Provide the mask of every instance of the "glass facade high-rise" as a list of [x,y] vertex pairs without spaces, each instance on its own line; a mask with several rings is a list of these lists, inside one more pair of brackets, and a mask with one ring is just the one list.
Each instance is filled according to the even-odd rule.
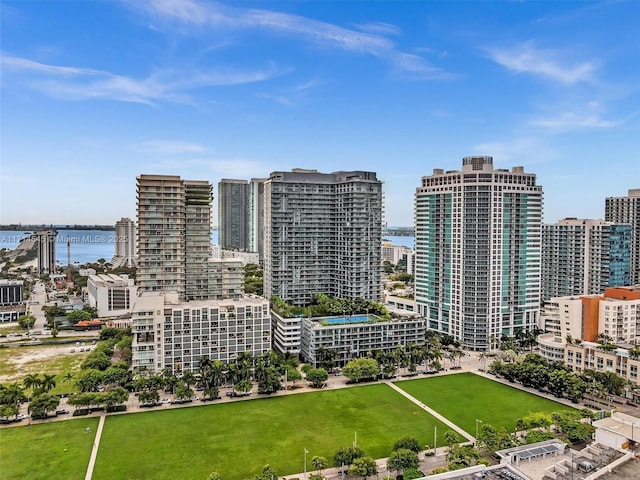
[[620,224],[599,220],[566,218],[556,224],[543,225],[542,263],[542,300],[547,301],[552,298],[573,295],[602,294],[607,287],[630,285],[631,229],[630,224]]
[[219,244],[221,248],[249,252],[257,252],[262,260],[263,251],[264,199],[264,183],[266,179],[254,178],[249,181],[234,179],[223,179],[219,182],[218,201]]
[[543,193],[541,186],[537,185],[535,174],[525,173],[522,167],[513,167],[511,171],[503,169],[494,169],[492,157],[486,156],[464,157],[461,171],[446,171],[435,168],[432,176],[424,176],[415,196],[416,260],[415,296],[419,314],[427,319],[429,329],[453,336],[469,349],[484,350],[492,348],[491,342],[504,334],[512,336],[519,330],[530,330],[538,326],[540,302],[540,272]]
[[640,284],[640,189],[629,189],[627,197],[607,197],[605,203],[605,220],[612,222],[630,224],[632,229],[631,238],[631,259],[630,284],[635,285]]
[[235,249],[241,251],[248,251],[249,241],[250,219],[250,211],[249,207],[250,195],[250,185],[246,180],[222,179],[218,185],[218,243],[222,249]]
[[137,210],[138,236],[137,240],[138,260],[137,280],[140,291],[152,291],[177,292],[180,298],[188,300],[208,298],[208,260],[211,255],[211,217],[212,187],[209,182],[183,180],[179,176],[157,175],[139,175],[137,179]]
[[361,171],[322,173],[315,170],[294,169],[290,172],[274,172],[264,184],[264,291],[267,298],[275,294],[291,304],[304,305],[310,303],[314,294],[323,293],[338,298],[381,300],[382,183],[377,178],[375,173]]

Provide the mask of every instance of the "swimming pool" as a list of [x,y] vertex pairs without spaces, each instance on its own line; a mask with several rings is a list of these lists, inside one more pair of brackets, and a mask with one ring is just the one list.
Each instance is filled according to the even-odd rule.
[[370,321],[370,318],[366,315],[355,315],[357,316],[338,317],[322,318],[321,322],[330,325],[342,324],[357,323],[362,323]]

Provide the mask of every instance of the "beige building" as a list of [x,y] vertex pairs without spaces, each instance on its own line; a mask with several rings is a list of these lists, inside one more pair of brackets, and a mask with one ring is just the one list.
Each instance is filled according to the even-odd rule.
[[260,297],[247,297],[223,300],[203,300],[187,302],[180,302],[176,293],[163,294],[158,292],[148,292],[138,297],[131,316],[131,325],[133,337],[132,348],[132,367],[144,367],[157,372],[168,366],[173,372],[193,371],[197,370],[201,356],[227,363],[233,360],[242,352],[248,352],[254,355],[266,353],[271,349],[271,324],[268,300]]
[[583,342],[579,345],[566,345],[565,352],[564,363],[570,367],[574,372],[578,372],[586,370],[594,370],[600,372],[611,372],[637,385],[640,385],[638,374],[640,367],[640,358],[632,358],[628,349],[622,348],[617,348],[612,351],[606,351],[600,348],[600,344],[593,342]]

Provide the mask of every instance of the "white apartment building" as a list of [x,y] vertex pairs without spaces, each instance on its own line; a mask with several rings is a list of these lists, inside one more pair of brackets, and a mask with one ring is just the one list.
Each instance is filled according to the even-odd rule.
[[640,284],[640,189],[628,189],[628,197],[607,197],[605,203],[605,220],[613,222],[630,224],[632,229],[631,240],[631,274],[630,285]]
[[389,320],[384,320],[372,314],[343,317],[302,318],[302,330],[300,354],[303,359],[316,366],[316,353],[320,348],[333,350],[337,352],[337,365],[343,365],[353,358],[363,356],[370,352],[381,350],[390,351],[399,346],[405,346],[409,344],[421,345],[425,343],[426,324],[423,318],[408,318]]
[[115,234],[114,241],[115,251],[111,263],[115,268],[120,267],[135,267],[137,264],[136,245],[137,239],[137,231],[135,222],[128,218],[122,218],[115,223]]
[[279,315],[272,311],[273,350],[283,353],[290,353],[296,355],[300,354],[301,350],[302,328],[302,319],[298,317],[286,318]]
[[176,293],[163,294],[156,292],[148,292],[138,297],[131,316],[131,325],[133,337],[132,348],[132,367],[144,367],[157,372],[168,366],[174,373],[197,370],[201,356],[227,363],[233,360],[242,352],[248,352],[254,355],[266,353],[271,349],[271,323],[268,300],[260,297],[247,297],[223,300],[204,300],[180,302]]
[[125,275],[104,274],[94,275],[89,276],[87,280],[87,301],[89,305],[97,310],[98,317],[113,317],[123,315],[130,313],[135,301],[137,293],[137,288],[134,283],[134,280]]
[[543,300],[570,295],[600,294],[606,287],[629,285],[630,281],[632,225],[591,219],[566,218],[555,224],[543,225],[542,260],[542,276]]
[[416,253],[415,294],[419,314],[427,319],[429,329],[451,335],[469,349],[486,351],[490,346],[490,338],[504,334],[512,336],[519,330],[530,330],[537,327],[539,319],[540,295],[542,216],[543,195],[541,186],[537,185],[535,174],[525,173],[523,167],[514,167],[510,170],[493,168],[493,157],[485,156],[463,158],[461,171],[446,171],[434,168],[433,175],[423,177],[415,196]]
[[31,241],[36,242],[37,252],[37,270],[39,274],[48,273],[50,274],[55,273],[56,259],[56,241],[58,232],[55,230],[45,230],[35,232],[30,236]]
[[585,339],[583,320],[583,300],[578,296],[566,296],[564,297],[551,298],[544,306],[541,316],[542,329],[564,340],[569,336],[574,339]]
[[264,184],[264,291],[267,298],[276,295],[293,305],[308,305],[316,293],[324,293],[337,298],[362,298],[380,302],[382,294],[381,277],[382,201],[382,184],[373,172],[358,171],[323,173],[313,170],[294,169],[290,172],[273,172]]

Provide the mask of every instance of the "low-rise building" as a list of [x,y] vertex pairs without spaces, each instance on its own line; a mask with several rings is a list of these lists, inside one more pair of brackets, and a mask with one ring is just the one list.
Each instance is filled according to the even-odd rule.
[[240,353],[248,352],[252,355],[264,354],[271,349],[271,324],[268,300],[255,296],[221,300],[201,300],[186,302],[180,302],[176,293],[166,293],[146,292],[137,298],[131,316],[131,327],[133,336],[132,349],[132,367],[144,367],[157,372],[169,367],[174,373],[197,370],[201,356],[227,363],[235,359]]
[[400,316],[417,316],[417,308],[416,303],[414,298],[409,298],[392,295],[385,295],[385,300],[384,304],[388,311],[393,314]]
[[566,342],[564,338],[552,333],[545,333],[547,334],[542,334],[537,337],[538,353],[549,362],[563,362],[565,357],[565,352]]
[[21,280],[16,280],[0,279],[0,307],[20,305],[24,303],[24,282]]
[[596,442],[618,450],[623,449],[629,449],[635,446],[640,439],[640,418],[619,412],[614,412],[610,417],[601,419],[593,422],[593,426],[596,428],[595,437]]
[[380,350],[387,351],[409,344],[421,345],[425,343],[426,324],[423,318],[406,318],[386,320],[374,315],[364,315],[312,318],[306,318],[302,319],[300,356],[306,361],[315,365],[316,361],[316,354],[319,349],[329,349],[337,352],[336,360],[339,365],[343,365],[353,358],[365,355],[369,352]]
[[565,351],[564,363],[570,367],[575,372],[580,372],[586,370],[594,370],[600,372],[609,372],[614,373],[628,381],[636,385],[640,385],[638,374],[640,367],[640,357],[632,353],[627,348],[603,349],[599,343],[591,342],[583,342],[579,345],[573,344],[566,344]]
[[289,353],[295,355],[300,354],[302,329],[302,319],[298,317],[289,318],[283,317],[272,311],[271,315],[272,321],[273,343],[273,349],[281,353]]
[[137,289],[132,279],[125,275],[120,276],[112,274],[100,274],[98,275],[89,275],[87,282],[87,300],[90,306],[95,308],[99,317],[111,317],[120,316],[129,313],[133,306],[136,297]]

